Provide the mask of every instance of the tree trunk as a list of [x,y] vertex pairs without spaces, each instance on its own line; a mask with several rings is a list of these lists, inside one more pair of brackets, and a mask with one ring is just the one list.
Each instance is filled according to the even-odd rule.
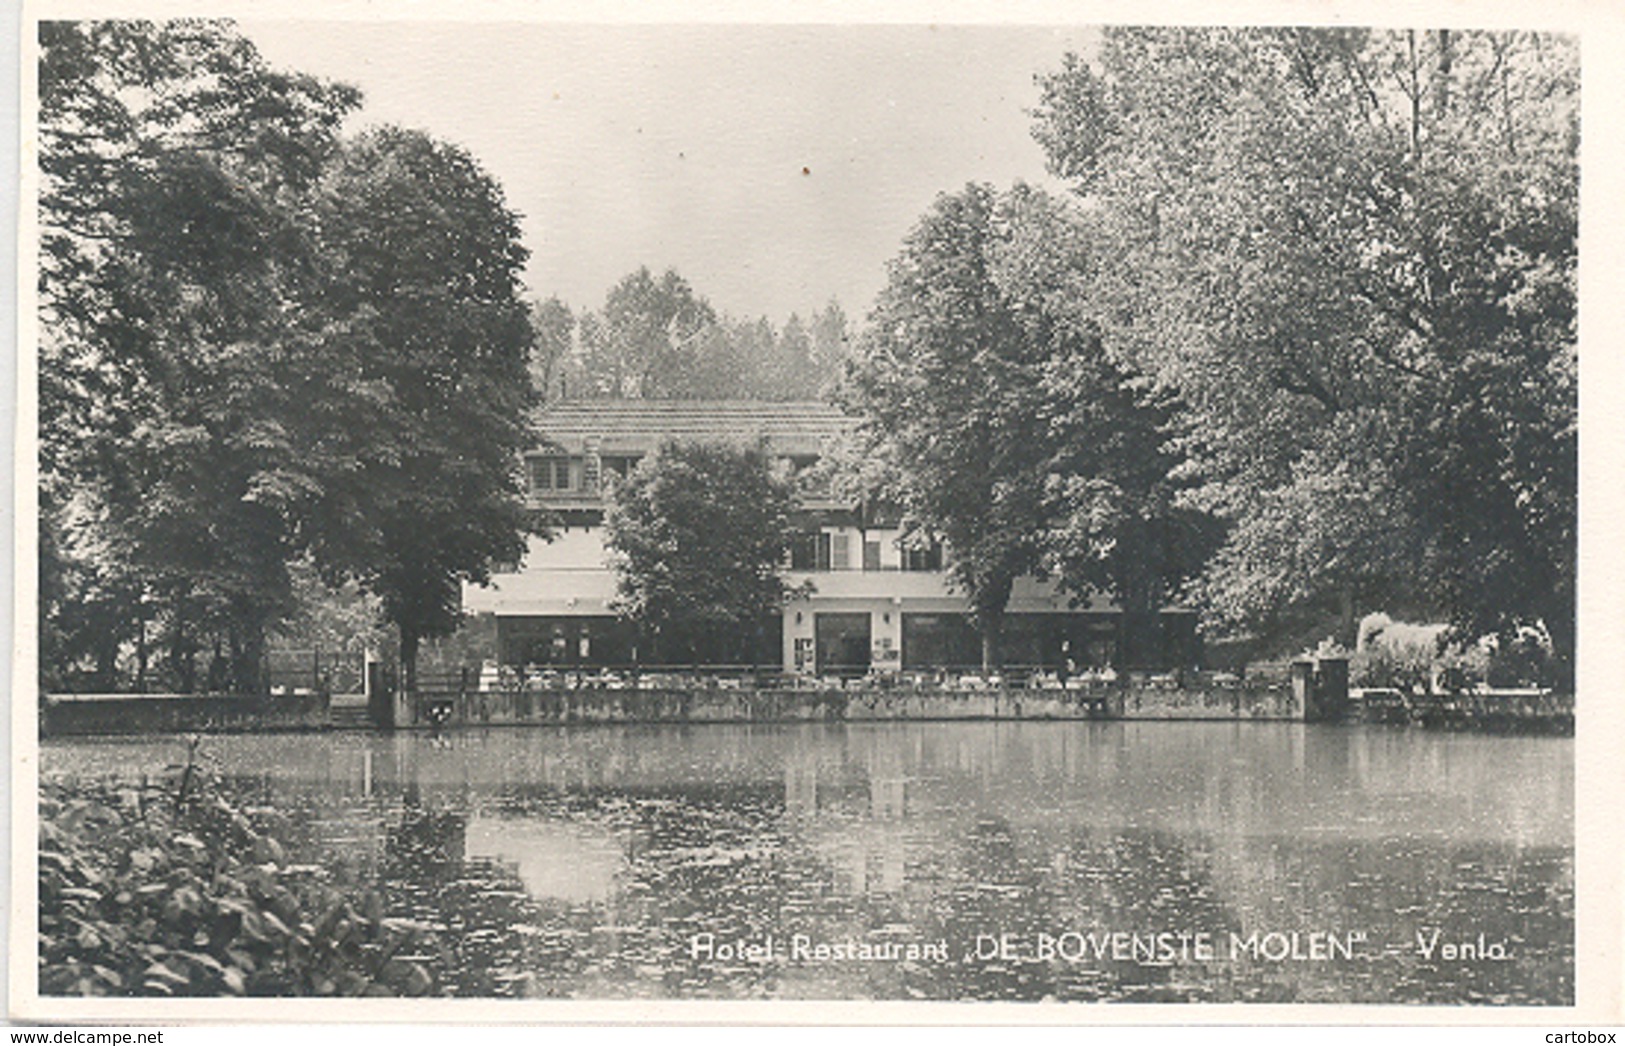
[[1544,621],[1552,647],[1552,662],[1550,668],[1550,684],[1557,691],[1571,694],[1575,692],[1574,662],[1576,635],[1576,623],[1572,614],[1558,611]]
[[420,642],[420,637],[415,630],[402,625],[400,629],[400,655],[403,692],[411,694],[417,691],[417,660]]
[[264,623],[260,621],[248,620],[234,626],[231,638],[232,658],[232,691],[239,694],[264,694],[269,690],[264,675],[266,644]]
[[972,601],[974,618],[981,633],[982,645],[982,671],[985,676],[1002,668],[1002,652],[1001,645],[1003,621],[1013,586],[1013,578],[992,575],[978,588]]
[[1001,640],[1004,611],[1002,609],[995,611],[984,611],[978,615],[981,634],[982,656],[982,671],[984,675],[990,675],[998,671],[1002,662]]
[[137,663],[136,667],[135,688],[137,693],[146,693],[147,651],[146,638],[147,626],[144,608],[140,608],[137,616],[136,645],[136,653]]
[[197,680],[196,659],[197,644],[193,640],[181,608],[177,607],[170,634],[170,659],[175,677],[177,690],[181,693],[190,694],[195,692]]
[[1358,623],[1355,616],[1355,602],[1352,588],[1344,586],[1338,591],[1339,609],[1339,623],[1337,640],[1348,653],[1355,652],[1358,640]]
[[97,662],[95,688],[103,692],[110,692],[117,689],[117,663],[119,644],[116,632],[109,628],[96,648]]

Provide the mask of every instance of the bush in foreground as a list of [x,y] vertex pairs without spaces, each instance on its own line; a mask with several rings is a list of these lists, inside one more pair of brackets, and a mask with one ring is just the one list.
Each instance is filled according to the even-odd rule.
[[189,759],[172,783],[137,788],[108,783],[43,782],[40,797],[39,874],[39,991],[44,995],[202,996],[421,996],[434,990],[424,950],[438,945],[422,924],[385,917],[383,900],[375,889],[341,890],[329,884],[323,868],[289,863],[272,814],[249,815],[208,784]]

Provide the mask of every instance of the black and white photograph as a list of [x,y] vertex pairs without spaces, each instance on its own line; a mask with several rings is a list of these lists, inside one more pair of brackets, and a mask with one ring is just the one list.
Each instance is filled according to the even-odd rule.
[[1274,17],[1161,24],[1152,11],[862,15],[605,18],[383,4],[80,8],[42,2],[23,14],[13,754],[11,1013],[20,1019],[600,1020],[665,1015],[913,1014],[919,1020],[1491,1022],[1620,1021],[1619,777],[1616,601],[1587,556],[1610,543],[1607,516],[1610,397],[1589,354],[1582,430],[1581,260],[1611,235],[1580,207],[1598,127],[1581,119],[1582,64],[1602,53],[1582,21],[1452,8],[1276,8]]

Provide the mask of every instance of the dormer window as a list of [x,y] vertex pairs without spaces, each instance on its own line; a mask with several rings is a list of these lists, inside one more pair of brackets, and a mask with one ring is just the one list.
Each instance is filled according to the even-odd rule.
[[562,457],[530,458],[530,476],[532,490],[538,493],[573,491],[581,488],[581,461]]

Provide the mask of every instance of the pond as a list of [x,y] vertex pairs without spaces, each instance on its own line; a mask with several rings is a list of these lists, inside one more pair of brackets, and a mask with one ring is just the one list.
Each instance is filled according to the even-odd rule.
[[[234,783],[285,814],[301,857],[345,875],[382,875],[390,913],[434,924],[445,946],[432,962],[441,994],[470,997],[1107,1000],[1138,1001],[1573,1004],[1573,739],[1482,736],[1390,728],[1265,723],[959,722],[814,725],[511,728],[455,733],[242,735],[205,737],[202,750]],[[178,738],[44,741],[41,770],[52,777],[155,776],[185,751]]]

